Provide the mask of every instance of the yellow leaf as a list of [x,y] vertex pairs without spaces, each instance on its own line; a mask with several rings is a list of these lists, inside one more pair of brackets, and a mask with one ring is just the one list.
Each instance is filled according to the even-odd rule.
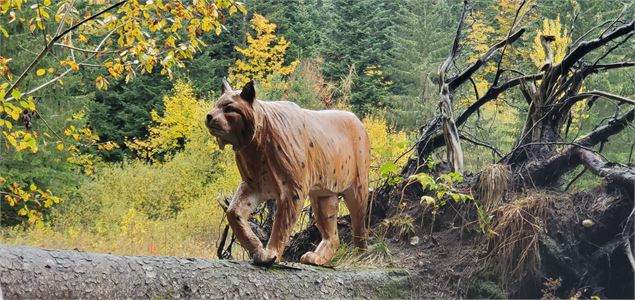
[[12,119],[17,121],[18,120],[20,115],[21,109],[14,107],[14,108],[11,112],[7,111],[7,112],[11,117]]
[[64,144],[62,143],[58,143],[57,148],[58,151],[63,151],[64,149]]
[[46,71],[45,69],[39,69],[36,72],[36,74],[37,76],[41,76],[45,75]]
[[30,184],[30,189],[31,191],[35,191],[37,188],[37,186],[33,184]]

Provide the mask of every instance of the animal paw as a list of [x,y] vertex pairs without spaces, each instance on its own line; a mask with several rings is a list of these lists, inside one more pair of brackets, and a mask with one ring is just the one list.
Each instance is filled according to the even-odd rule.
[[314,252],[307,252],[300,258],[300,262],[305,264],[316,265],[323,265],[328,261],[323,257]]
[[262,248],[263,249],[256,250],[256,251],[253,256],[253,262],[255,265],[264,266],[271,266],[275,262],[277,258],[277,254],[276,251],[270,249]]

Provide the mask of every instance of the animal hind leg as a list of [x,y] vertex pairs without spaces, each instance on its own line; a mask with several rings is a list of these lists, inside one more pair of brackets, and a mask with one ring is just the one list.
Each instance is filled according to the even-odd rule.
[[322,239],[315,251],[306,253],[301,257],[300,262],[315,265],[322,265],[330,261],[337,251],[340,242],[337,228],[338,198],[336,195],[319,197],[311,196],[311,202],[317,227],[321,233]]
[[368,190],[361,185],[351,188],[344,192],[344,199],[350,214],[351,218],[352,235],[353,243],[359,248],[363,250],[367,250],[367,242],[366,244],[367,236],[366,221],[368,202]]

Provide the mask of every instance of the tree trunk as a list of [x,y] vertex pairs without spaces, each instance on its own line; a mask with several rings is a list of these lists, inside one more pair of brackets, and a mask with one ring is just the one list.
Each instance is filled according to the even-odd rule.
[[108,254],[97,254],[66,250],[52,250],[18,246],[0,245],[0,282],[1,290],[7,299],[50,299],[73,298],[100,299],[111,298],[273,298],[413,298],[411,276],[403,270],[355,269],[337,270],[296,264],[280,265],[269,268],[257,267],[245,262],[188,258],[166,257],[120,256]]

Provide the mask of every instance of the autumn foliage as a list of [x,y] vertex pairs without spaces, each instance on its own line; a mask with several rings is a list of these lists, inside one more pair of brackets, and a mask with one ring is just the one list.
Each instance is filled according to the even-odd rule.
[[228,81],[234,86],[242,86],[252,79],[257,81],[267,88],[272,84],[274,77],[283,77],[293,73],[299,61],[294,61],[285,67],[285,55],[290,43],[283,37],[275,36],[276,25],[267,20],[265,17],[259,14],[255,14],[250,22],[251,28],[255,31],[255,35],[247,35],[247,48],[236,47],[237,51],[244,57],[236,61],[234,66],[229,69],[229,76]]

